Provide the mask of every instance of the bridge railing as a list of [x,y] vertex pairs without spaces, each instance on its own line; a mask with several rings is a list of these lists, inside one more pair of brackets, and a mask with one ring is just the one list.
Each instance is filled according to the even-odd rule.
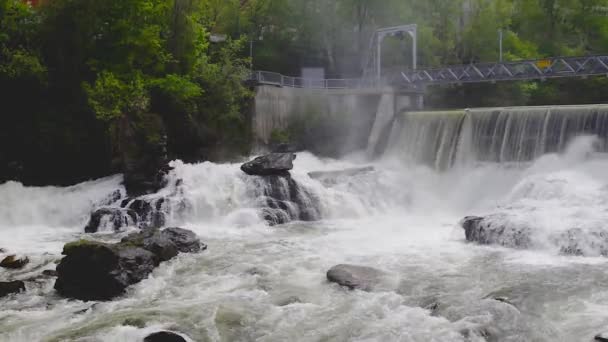
[[413,85],[428,84],[437,84],[472,83],[519,80],[529,80],[566,77],[581,77],[599,75],[608,75],[608,56],[588,56],[586,57],[554,57],[542,59],[509,62],[469,64],[402,72],[403,81],[407,84]]
[[296,77],[286,76],[275,72],[259,71],[255,71],[250,75],[250,80],[258,84],[269,85],[273,85],[283,87],[303,88],[314,89],[351,89],[358,88],[375,87],[377,84],[376,80],[354,79],[356,78],[342,79],[317,79]]
[[257,84],[263,84],[284,87],[319,89],[343,89],[372,88],[384,85],[393,85],[421,89],[427,85],[446,84],[476,83],[506,81],[531,80],[565,77],[583,77],[599,75],[608,75],[608,56],[589,56],[585,57],[554,57],[542,59],[492,63],[482,63],[403,71],[393,71],[380,80],[374,78],[368,79],[312,79],[286,76],[278,73],[263,71],[256,71],[251,74],[250,80]]

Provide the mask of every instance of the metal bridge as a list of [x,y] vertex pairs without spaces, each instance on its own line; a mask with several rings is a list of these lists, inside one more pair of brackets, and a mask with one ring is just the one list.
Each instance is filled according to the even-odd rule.
[[439,68],[407,71],[401,73],[402,81],[407,85],[420,85],[453,84],[488,82],[530,80],[543,80],[553,78],[598,76],[599,75],[608,76],[608,56],[588,56],[586,57],[555,57],[542,59],[492,63],[484,63],[443,67]]
[[329,89],[373,88],[382,85],[388,85],[406,88],[420,89],[430,85],[442,85],[472,83],[493,83],[501,81],[517,81],[544,80],[554,78],[584,78],[592,76],[608,76],[608,56],[588,56],[586,57],[556,57],[532,60],[526,60],[509,62],[483,63],[413,70],[409,70],[384,76],[380,79],[374,77],[355,79],[310,79],[285,76],[277,73],[257,71],[252,74],[250,80],[257,84],[265,84],[283,87]]

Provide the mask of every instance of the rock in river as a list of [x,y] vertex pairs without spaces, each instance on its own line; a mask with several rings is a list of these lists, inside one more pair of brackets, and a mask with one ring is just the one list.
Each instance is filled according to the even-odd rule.
[[9,282],[0,282],[0,298],[6,296],[10,294],[19,293],[23,291],[25,291],[25,286],[23,281],[13,281]]
[[186,342],[186,340],[181,336],[175,333],[167,331],[162,331],[151,334],[144,338],[144,342]]
[[288,175],[288,172],[293,169],[293,161],[296,157],[296,155],[292,153],[271,153],[266,155],[258,157],[253,160],[242,165],[241,170],[249,175],[265,176],[280,175]]
[[330,281],[349,288],[350,289],[356,289],[366,291],[371,291],[375,285],[379,283],[384,273],[374,268],[362,266],[342,264],[332,267],[327,273],[327,279]]
[[164,230],[151,230],[133,234],[123,239],[120,243],[112,244],[82,240],[66,244],[63,250],[65,256],[57,267],[57,280],[54,287],[61,296],[84,300],[109,300],[122,294],[128,286],[136,283],[146,278],[160,262],[169,260],[174,257],[180,252],[197,252],[206,248],[198,239],[194,233],[180,228],[171,228]]
[[460,223],[465,231],[466,240],[470,242],[475,242],[484,245],[498,245],[511,248],[528,248],[532,245],[531,234],[531,230],[529,227],[512,224],[507,220],[495,215],[496,216],[480,217],[473,216],[465,217]]
[[594,337],[594,340],[600,342],[608,342],[608,332],[603,333],[599,334]]
[[90,233],[107,230],[112,231],[117,231],[123,227],[136,225],[137,219],[137,215],[135,211],[128,209],[106,207],[95,210],[92,214],[85,228],[85,232]]
[[22,268],[29,263],[29,258],[25,257],[18,257],[15,255],[10,255],[6,257],[0,262],[0,267],[6,268],[9,269],[18,269]]

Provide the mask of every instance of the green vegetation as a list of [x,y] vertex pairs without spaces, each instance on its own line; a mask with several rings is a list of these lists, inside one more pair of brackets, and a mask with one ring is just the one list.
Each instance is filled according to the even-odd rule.
[[[67,184],[116,172],[135,173],[157,168],[163,160],[140,162],[152,153],[192,161],[224,158],[248,151],[250,139],[249,105],[252,92],[242,83],[250,68],[299,75],[301,67],[324,67],[328,77],[359,77],[365,68],[370,54],[369,42],[374,30],[380,27],[416,23],[419,28],[419,63],[428,66],[498,60],[497,31],[503,29],[505,58],[509,60],[560,55],[583,55],[608,53],[608,0],[212,0],[48,0],[34,9],[20,0],[0,0],[0,91],[2,95],[0,135],[0,180],[17,179],[32,184]],[[487,105],[603,102],[607,100],[605,89],[608,81],[602,78],[590,80],[560,80],[547,82],[509,83],[431,89],[428,103],[435,107],[459,107]],[[384,48],[384,70],[410,64],[410,37],[387,39]],[[285,132],[277,132],[275,139],[281,142],[287,138]],[[251,44],[253,48],[253,61],[249,57]]]

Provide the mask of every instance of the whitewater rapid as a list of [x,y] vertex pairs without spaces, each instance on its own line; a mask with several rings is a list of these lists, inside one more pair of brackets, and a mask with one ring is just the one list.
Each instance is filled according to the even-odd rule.
[[[153,196],[172,196],[177,204],[188,208],[168,217],[168,225],[193,229],[210,248],[197,255],[182,255],[158,267],[148,279],[130,287],[126,295],[110,302],[89,303],[63,299],[54,294],[52,279],[28,282],[26,293],[0,299],[0,341],[140,341],[146,334],[162,329],[178,331],[196,341],[486,341],[476,328],[483,327],[500,341],[589,341],[608,326],[608,265],[606,258],[563,256],[550,244],[540,244],[529,251],[468,244],[458,223],[465,215],[505,214],[512,220],[537,223],[539,242],[554,230],[570,228],[600,229],[608,220],[608,159],[596,151],[596,138],[584,137],[573,140],[563,154],[546,154],[532,162],[515,167],[492,163],[479,163],[443,170],[412,163],[390,154],[372,163],[358,153],[340,160],[321,159],[308,153],[298,153],[292,176],[319,200],[323,219],[317,222],[295,222],[270,228],[256,211],[257,181],[239,171],[239,164],[186,164],[176,160],[166,188]],[[12,182],[0,185],[0,247],[11,253],[28,255],[32,262],[21,271],[0,270],[0,280],[29,278],[43,269],[54,269],[64,243],[87,236],[82,232],[91,210],[118,193],[124,194],[120,175],[67,188],[31,188]],[[388,276],[375,292],[348,291],[326,281],[325,271],[339,263],[366,265],[385,271]],[[373,165],[376,171],[340,179],[329,186],[309,177],[307,173]],[[128,233],[100,232],[94,237],[113,242]],[[486,299],[506,296],[513,306]]]

